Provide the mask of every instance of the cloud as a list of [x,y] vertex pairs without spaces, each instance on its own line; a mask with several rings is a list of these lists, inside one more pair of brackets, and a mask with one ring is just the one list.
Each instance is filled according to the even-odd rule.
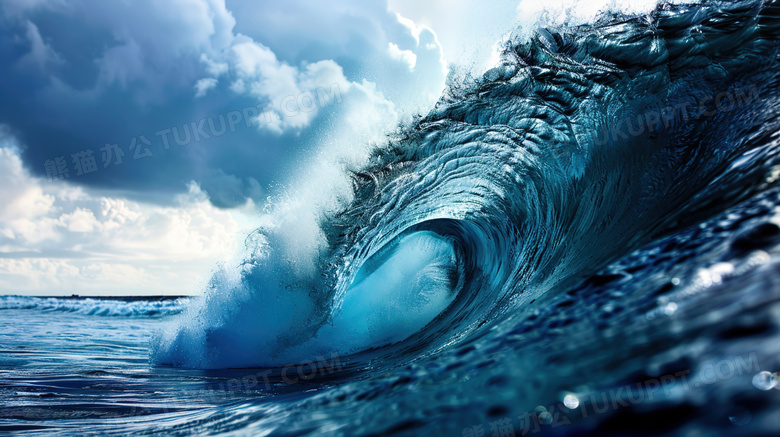
[[388,49],[392,58],[398,61],[408,64],[409,70],[413,71],[417,61],[417,56],[410,50],[402,50],[395,44],[391,42],[388,45]]
[[219,81],[215,78],[204,78],[197,81],[195,85],[196,92],[195,95],[196,98],[205,96],[208,91],[216,86]]
[[30,44],[30,50],[17,61],[17,66],[23,70],[36,69],[41,73],[48,67],[55,68],[63,62],[57,53],[46,43],[43,40],[36,25],[30,21],[26,21],[26,36]]
[[177,197],[175,206],[162,207],[104,195],[61,183],[51,183],[31,175],[23,168],[16,148],[6,139],[0,146],[0,289],[5,293],[28,293],[61,294],[73,291],[85,294],[191,294],[200,291],[199,285],[213,266],[237,249],[240,236],[252,222],[253,208],[249,204],[241,211],[227,211],[214,207],[196,184],[191,183],[188,192]]
[[491,66],[491,58],[498,47],[497,43],[508,33],[514,30],[516,22],[523,17],[518,14],[518,5],[532,2],[515,0],[501,0],[488,3],[463,0],[435,0],[424,2],[412,0],[388,0],[388,8],[398,14],[398,21],[415,33],[426,30],[436,35],[436,45],[440,46],[446,64],[455,64],[461,69],[482,72]]
[[2,147],[0,151],[0,196],[0,220],[7,221],[27,219],[41,215],[52,208],[55,198],[49,194],[45,194],[40,186],[27,183],[29,177],[23,167],[21,159],[12,148]]
[[316,94],[318,90],[329,90],[335,87],[340,93],[349,89],[350,84],[345,77],[340,66],[331,60],[325,60],[305,65],[300,69],[278,60],[275,54],[268,48],[243,35],[239,35],[226,58],[234,73],[230,88],[237,94],[246,94],[266,103],[263,115],[266,123],[258,123],[259,128],[280,134],[289,129],[299,129],[308,126],[317,115],[319,106]]
[[[221,195],[210,196],[220,206],[234,206],[264,191],[255,189],[253,180],[264,188],[282,178],[290,160],[313,148],[315,134],[328,130],[332,120],[350,112],[350,105],[363,105],[364,83],[371,83],[402,116],[424,111],[438,99],[446,76],[439,43],[431,29],[406,25],[383,4],[344,0],[322,6],[296,1],[288,3],[211,0],[108,2],[97,0],[40,0],[33,2],[10,0],[0,5],[0,22],[4,22],[4,38],[0,40],[0,94],[0,124],[6,124],[23,145],[21,155],[26,167],[35,175],[46,175],[45,161],[61,158],[70,168],[69,182],[97,189],[121,190],[134,197],[156,196],[160,202],[186,191],[188,181],[194,180],[208,193],[226,193],[243,186],[237,201],[224,204]],[[242,112],[242,123],[227,135],[211,136],[170,148],[157,133],[175,127],[182,138],[185,130],[194,135],[192,124],[216,114],[225,115],[234,111]],[[107,144],[117,144],[126,155],[124,163],[79,176],[73,167],[71,155],[91,150],[94,156]],[[130,148],[142,136],[151,142],[149,156],[136,161]]]

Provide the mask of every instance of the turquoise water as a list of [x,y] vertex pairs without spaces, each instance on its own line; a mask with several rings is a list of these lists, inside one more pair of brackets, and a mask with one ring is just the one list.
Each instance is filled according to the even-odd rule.
[[479,78],[453,78],[438,105],[379,145],[366,167],[352,172],[352,192],[335,212],[316,206],[291,222],[272,223],[248,235],[240,261],[219,266],[201,297],[175,301],[0,298],[0,401],[0,430],[21,433],[312,435],[657,435],[773,435],[780,427],[777,379],[780,368],[780,260],[777,60],[780,47],[780,9],[772,2],[742,1],[660,7],[647,17],[610,14],[587,26],[543,29],[507,42],[500,63]]

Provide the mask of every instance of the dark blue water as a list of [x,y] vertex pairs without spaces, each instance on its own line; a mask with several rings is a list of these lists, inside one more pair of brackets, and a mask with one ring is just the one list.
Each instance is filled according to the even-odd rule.
[[248,236],[244,254],[220,267],[201,297],[185,303],[51,302],[3,297],[0,429],[32,433],[44,430],[103,433],[412,435],[657,435],[771,435],[780,429],[780,391],[775,388],[779,370],[780,262],[777,59],[780,10],[773,2],[743,1],[662,7],[647,16],[606,15],[588,26],[536,30],[531,36],[508,41],[500,64],[477,79],[453,78],[435,109],[392,135],[363,167],[350,170],[351,193],[340,198],[338,207],[268,213],[267,225]]

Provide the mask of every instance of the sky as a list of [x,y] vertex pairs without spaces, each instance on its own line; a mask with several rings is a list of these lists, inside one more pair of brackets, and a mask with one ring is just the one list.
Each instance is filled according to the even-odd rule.
[[391,0],[385,1],[335,0],[329,2],[224,0],[141,0],[114,2],[99,0],[2,0],[0,8],[0,294],[45,295],[87,295],[198,294],[217,263],[230,261],[248,233],[262,222],[270,204],[303,202],[320,194],[304,187],[365,159],[367,149],[404,121],[433,107],[452,72],[483,71],[496,61],[500,40],[540,11],[516,0],[495,2]]

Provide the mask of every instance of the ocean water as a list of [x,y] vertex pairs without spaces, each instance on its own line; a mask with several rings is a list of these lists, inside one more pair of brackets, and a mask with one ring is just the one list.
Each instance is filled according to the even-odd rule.
[[780,6],[771,1],[729,1],[663,6],[646,15],[605,14],[588,25],[543,27],[507,40],[500,63],[480,77],[454,77],[436,106],[377,146],[366,162],[342,175],[349,190],[331,195],[335,201],[271,208],[265,225],[247,237],[245,251],[218,268],[200,298],[120,300],[0,297],[0,432],[86,434],[383,435],[775,435],[780,429],[780,159],[778,155],[778,50],[780,46]]

